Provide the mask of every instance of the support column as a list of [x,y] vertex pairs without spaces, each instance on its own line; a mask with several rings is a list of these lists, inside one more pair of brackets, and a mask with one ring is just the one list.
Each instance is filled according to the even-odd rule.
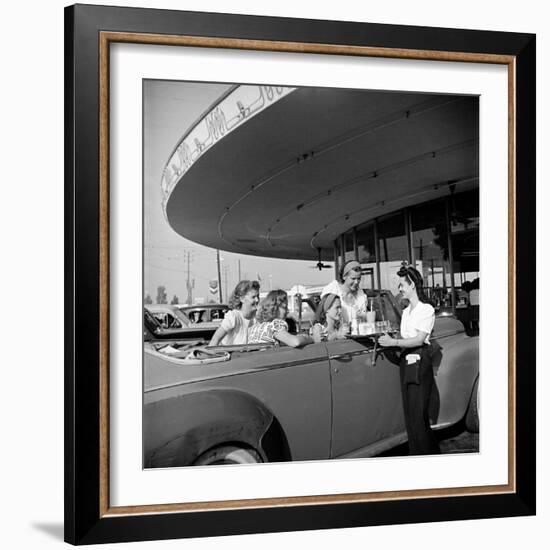
[[446,203],[446,209],[445,207],[446,215],[447,238],[448,248],[448,254],[450,266],[451,290],[451,301],[453,314],[456,316],[456,299],[455,295],[454,272],[453,251],[452,246],[451,231],[450,212],[450,208],[449,199],[447,196]]

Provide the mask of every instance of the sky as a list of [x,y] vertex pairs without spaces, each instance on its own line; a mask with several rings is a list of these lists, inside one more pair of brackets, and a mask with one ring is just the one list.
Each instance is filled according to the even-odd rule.
[[[188,297],[187,280],[194,281],[192,292],[193,300],[209,298],[208,281],[217,278],[216,250],[191,242],[174,232],[164,217],[161,202],[161,179],[164,166],[179,141],[188,130],[230,86],[226,84],[148,80],[144,82],[144,291],[155,301],[159,285],[165,286],[169,303],[176,294],[180,303],[186,302]],[[221,264],[222,295],[224,302],[239,280],[239,272],[241,279],[260,279],[261,290],[281,288],[288,290],[295,284],[310,285],[323,285],[333,279],[334,269],[317,270],[313,261],[286,260],[244,255],[220,251]]]

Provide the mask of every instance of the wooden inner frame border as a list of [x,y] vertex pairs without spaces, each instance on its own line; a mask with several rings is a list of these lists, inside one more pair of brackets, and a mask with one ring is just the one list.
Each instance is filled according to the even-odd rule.
[[[329,44],[255,40],[241,39],[101,31],[99,35],[99,148],[100,154],[99,179],[99,279],[100,283],[99,296],[100,325],[99,329],[100,383],[99,403],[100,407],[99,426],[100,430],[99,517],[200,511],[314,505],[411,499],[516,493],[516,485],[516,251],[516,57],[511,55],[390,48]],[[509,258],[508,291],[508,339],[508,483],[503,485],[359,493],[201,502],[111,507],[109,495],[109,419],[109,214],[109,121],[110,43],[125,43],[303,53],[441,61],[468,62],[507,65],[508,71],[508,252]]]

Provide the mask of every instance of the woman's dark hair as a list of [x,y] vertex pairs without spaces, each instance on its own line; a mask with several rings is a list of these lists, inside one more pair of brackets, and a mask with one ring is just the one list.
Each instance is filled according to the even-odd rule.
[[422,276],[418,270],[411,266],[402,266],[398,272],[397,275],[406,279],[409,284],[414,284],[416,291],[418,297],[421,302],[426,303],[431,303],[427,296],[425,295],[423,285],[423,280]]
[[288,304],[288,298],[287,293],[283,290],[274,290],[269,292],[265,298],[260,303],[256,315],[257,322],[269,322],[278,317],[279,315],[279,308],[284,304]]
[[317,307],[315,316],[316,322],[325,325],[326,323],[326,312],[331,308],[334,303],[336,299],[340,300],[340,298],[337,294],[328,293],[322,297]]
[[[339,271],[339,282],[343,284],[345,276],[349,274],[349,272],[354,272],[360,274],[362,273],[361,264],[356,260],[352,259],[345,262],[341,267]],[[352,264],[356,264],[353,267]]]
[[241,300],[249,291],[254,290],[260,291],[259,290],[260,287],[258,281],[242,280],[237,284],[230,297],[228,301],[228,307],[231,309],[241,309],[242,304]]

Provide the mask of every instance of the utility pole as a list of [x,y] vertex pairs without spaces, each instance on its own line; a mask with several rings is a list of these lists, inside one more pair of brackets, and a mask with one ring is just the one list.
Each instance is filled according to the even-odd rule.
[[226,300],[228,296],[228,286],[227,288],[228,282],[228,277],[229,265],[224,265],[224,273],[225,291]]
[[218,285],[219,303],[223,303],[221,279],[220,257],[219,249],[216,250],[217,266],[218,281]]
[[193,297],[194,279],[192,282],[191,279],[190,264],[191,258],[191,254],[188,250],[187,255],[187,279],[186,283],[187,293],[187,303],[191,305],[193,302]]

